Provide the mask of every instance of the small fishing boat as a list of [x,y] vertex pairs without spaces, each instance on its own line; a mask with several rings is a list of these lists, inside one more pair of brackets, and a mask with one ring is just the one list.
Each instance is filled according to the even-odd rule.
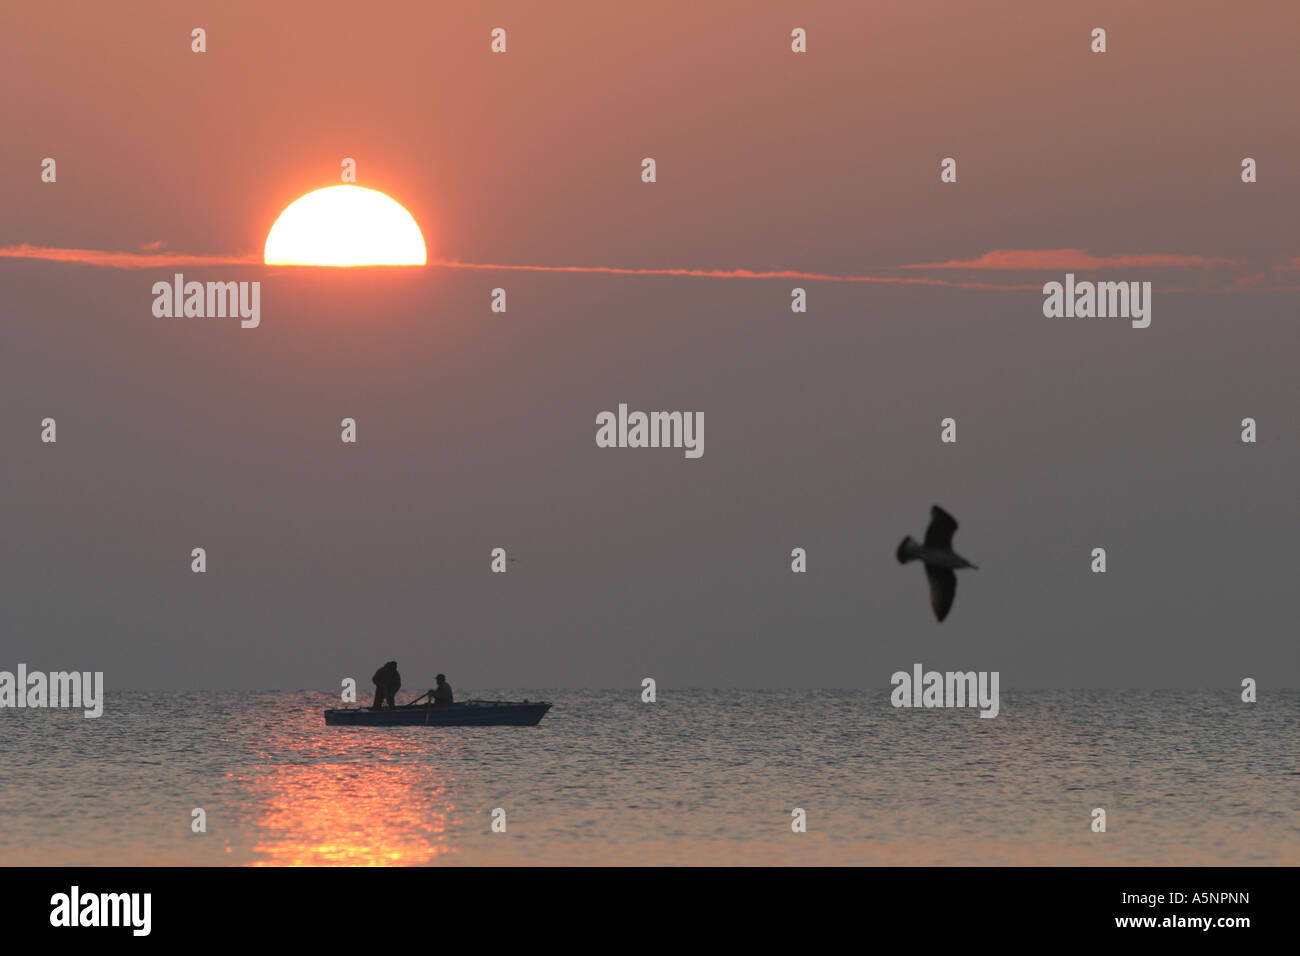
[[328,709],[324,712],[326,725],[335,726],[536,726],[552,705],[548,702],[468,700],[441,706],[433,706],[426,703],[414,703],[376,710],[368,707]]

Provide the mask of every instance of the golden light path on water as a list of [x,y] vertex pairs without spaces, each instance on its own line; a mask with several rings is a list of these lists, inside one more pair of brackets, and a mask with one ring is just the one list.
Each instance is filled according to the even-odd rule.
[[452,827],[459,825],[454,806],[446,802],[447,786],[416,792],[410,768],[396,765],[373,767],[329,763],[306,766],[279,766],[253,780],[251,790],[262,797],[264,808],[256,819],[257,835],[252,851],[265,857],[252,865],[338,865],[361,866],[429,864],[441,855],[457,851],[444,843]]
[[284,727],[262,728],[266,739],[247,742],[258,749],[266,763],[256,771],[232,774],[247,792],[251,829],[251,866],[364,866],[428,864],[459,851],[450,841],[456,828],[466,825],[450,796],[457,782],[437,752],[455,748],[455,742],[411,729],[323,728],[317,711]]

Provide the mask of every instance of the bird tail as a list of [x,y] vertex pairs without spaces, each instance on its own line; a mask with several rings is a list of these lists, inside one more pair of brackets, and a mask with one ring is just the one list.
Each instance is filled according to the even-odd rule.
[[905,563],[916,558],[911,549],[916,545],[910,535],[904,538],[900,543],[896,551],[897,560],[901,563]]

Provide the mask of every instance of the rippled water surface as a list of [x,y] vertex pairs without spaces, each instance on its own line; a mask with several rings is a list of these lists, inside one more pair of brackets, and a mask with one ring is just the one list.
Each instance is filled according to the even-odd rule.
[[[1231,691],[1097,691],[1004,692],[997,719],[980,719],[975,710],[893,709],[886,693],[855,691],[694,691],[663,693],[655,704],[641,704],[637,692],[513,690],[474,696],[549,699],[556,705],[537,728],[336,728],[323,725],[322,711],[335,699],[316,692],[109,694],[104,716],[90,721],[71,711],[0,710],[0,864],[706,864],[710,863],[889,864],[1300,864],[1300,692],[1275,692],[1248,706]],[[1092,808],[1106,809],[1108,833],[1090,832]],[[791,833],[791,810],[806,810],[808,832]],[[191,832],[191,811],[206,811],[207,833]],[[495,807],[506,811],[506,833],[490,830]]]

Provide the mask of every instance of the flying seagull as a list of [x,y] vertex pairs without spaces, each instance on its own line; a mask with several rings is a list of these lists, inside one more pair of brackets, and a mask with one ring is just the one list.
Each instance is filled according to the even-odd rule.
[[952,538],[958,527],[956,519],[936,505],[931,507],[931,519],[922,545],[909,536],[905,537],[897,548],[896,555],[900,563],[918,559],[924,563],[930,592],[931,605],[938,621],[942,622],[949,612],[955,598],[956,584],[955,568],[977,568],[952,550]]

